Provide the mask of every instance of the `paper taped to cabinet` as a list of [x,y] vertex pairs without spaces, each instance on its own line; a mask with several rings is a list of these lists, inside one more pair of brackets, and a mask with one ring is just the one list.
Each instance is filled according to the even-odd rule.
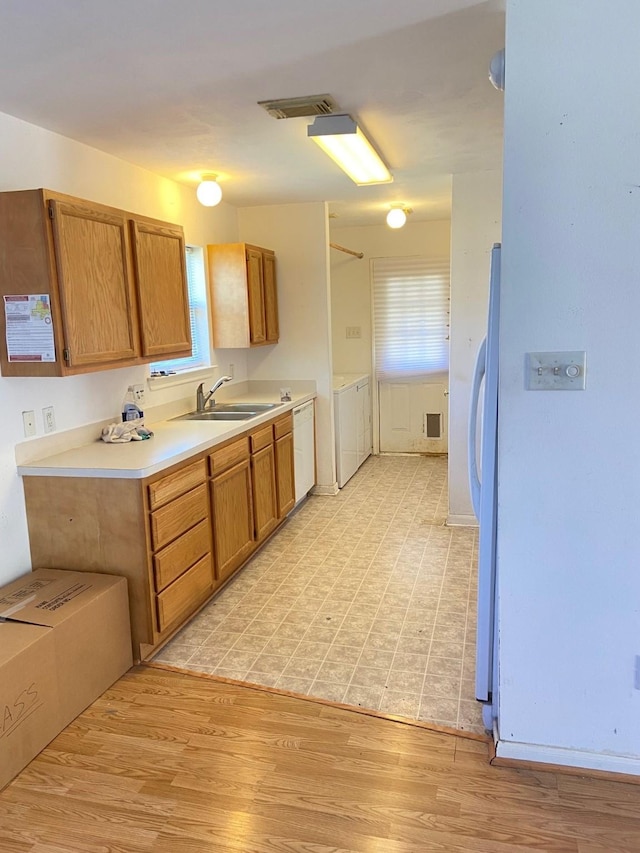
[[50,299],[47,294],[4,295],[7,352],[8,362],[56,362]]

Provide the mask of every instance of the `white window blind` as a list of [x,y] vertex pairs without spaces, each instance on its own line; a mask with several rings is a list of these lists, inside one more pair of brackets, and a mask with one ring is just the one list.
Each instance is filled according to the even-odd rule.
[[449,366],[449,315],[450,281],[448,258],[399,257],[393,258],[374,259],[372,263],[375,361],[376,379],[380,381],[405,378],[447,371]]
[[192,355],[187,357],[156,362],[151,365],[151,371],[164,371],[179,372],[196,368],[209,366],[210,362],[209,333],[208,323],[203,249],[195,246],[186,246],[186,264],[192,345]]

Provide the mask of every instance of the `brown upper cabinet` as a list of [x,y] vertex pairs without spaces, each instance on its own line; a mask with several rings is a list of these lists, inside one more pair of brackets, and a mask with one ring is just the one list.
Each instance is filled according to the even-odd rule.
[[[62,376],[130,365],[160,358],[190,356],[191,344],[184,238],[180,227],[42,189],[0,193],[0,290],[4,300],[0,313],[0,360],[4,376]],[[35,312],[28,312],[29,297],[34,297]]]
[[142,356],[165,359],[179,352],[184,355],[191,355],[192,347],[186,273],[185,245],[182,227],[136,218],[130,219],[135,276],[137,287]]
[[208,245],[208,257],[212,320],[213,344],[215,348],[242,348],[277,343],[279,335],[275,256],[273,251],[244,243]]

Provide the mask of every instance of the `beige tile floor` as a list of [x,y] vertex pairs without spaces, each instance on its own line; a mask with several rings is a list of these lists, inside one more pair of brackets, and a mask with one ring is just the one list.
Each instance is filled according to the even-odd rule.
[[154,660],[187,669],[320,697],[391,714],[482,733],[481,710],[474,698],[475,615],[477,530],[444,527],[447,509],[447,463],[445,457],[386,456],[370,458],[336,497],[309,497],[259,553],[241,571],[238,576],[157,655]]

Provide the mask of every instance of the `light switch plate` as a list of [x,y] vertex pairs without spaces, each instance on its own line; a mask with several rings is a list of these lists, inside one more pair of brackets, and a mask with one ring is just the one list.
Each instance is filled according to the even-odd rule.
[[136,404],[143,405],[145,402],[145,390],[143,384],[137,384],[128,386],[128,391],[132,393],[134,400]]
[[525,389],[530,390],[584,390],[586,375],[586,351],[564,351],[562,352],[531,352],[526,354],[525,381]]

